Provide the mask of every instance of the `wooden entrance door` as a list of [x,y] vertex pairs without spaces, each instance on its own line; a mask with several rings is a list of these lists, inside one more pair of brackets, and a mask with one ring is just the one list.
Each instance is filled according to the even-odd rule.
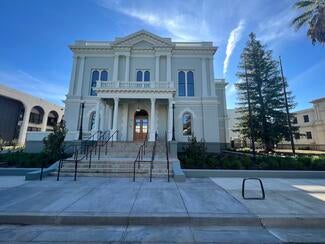
[[145,140],[148,132],[148,114],[145,110],[141,110],[137,112],[136,111],[134,118],[134,135],[133,137],[135,141],[144,140]]

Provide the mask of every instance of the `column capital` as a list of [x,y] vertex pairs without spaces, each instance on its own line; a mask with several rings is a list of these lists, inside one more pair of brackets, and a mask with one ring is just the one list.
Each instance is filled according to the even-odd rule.
[[114,99],[114,103],[118,103],[119,102],[119,98],[115,97]]
[[157,98],[150,98],[151,102],[151,103],[155,103],[156,99]]

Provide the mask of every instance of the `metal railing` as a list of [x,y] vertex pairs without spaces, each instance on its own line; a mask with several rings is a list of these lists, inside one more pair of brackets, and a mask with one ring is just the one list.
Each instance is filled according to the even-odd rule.
[[[78,149],[77,150],[78,145],[74,144],[70,144],[68,145],[64,145],[59,161],[59,165],[61,161],[65,159],[65,156],[69,154],[68,152],[71,151],[73,152],[70,154],[74,155],[74,154]],[[79,151],[82,147],[85,151],[85,147],[84,143],[90,142],[94,142],[95,137],[101,133],[103,132],[99,131],[96,131],[95,133],[89,136],[83,141],[81,141],[79,147],[80,145]],[[42,181],[43,177],[44,165],[43,161],[42,163],[40,177],[40,181]]]
[[136,164],[138,164],[138,169],[140,169],[140,166],[141,162],[149,162],[151,161],[147,161],[143,160],[144,155],[146,154],[147,140],[148,135],[147,133],[144,141],[144,142],[140,145],[136,158],[134,162],[133,169],[133,182],[135,182],[136,172]]
[[165,133],[165,143],[166,155],[167,171],[168,177],[167,175],[168,179],[168,183],[170,180],[170,171],[169,166],[170,168],[169,155],[169,148],[168,135],[166,131]]
[[151,160],[150,165],[150,182],[152,182],[152,177],[153,163],[155,158],[156,148],[157,141],[158,135],[156,131],[155,135],[155,139],[153,147]]
[[130,88],[135,89],[155,89],[159,88],[164,89],[173,89],[174,87],[174,82],[160,81],[114,81],[97,81],[96,88],[112,88],[117,89],[115,88],[128,89]]
[[[89,140],[84,141],[80,144],[80,148],[78,148],[78,145],[69,145],[74,147],[73,154],[73,158],[71,159],[65,159],[62,157],[59,162],[57,177],[57,181],[59,181],[60,176],[60,172],[64,162],[70,162],[75,164],[74,173],[74,179],[76,182],[76,178],[78,169],[78,163],[84,159],[89,160],[89,166],[87,167],[91,168],[91,166],[92,158],[93,154],[98,155],[98,161],[100,158],[101,152],[101,148],[102,146],[106,146],[105,154],[107,155],[107,146],[109,141],[111,140],[111,146],[113,146],[113,142],[115,134],[118,139],[118,130],[117,130],[112,134],[110,134],[110,131],[101,132],[101,131],[96,132],[95,134],[91,136]],[[96,141],[95,137],[97,135],[99,135]],[[80,158],[78,157],[82,155]]]

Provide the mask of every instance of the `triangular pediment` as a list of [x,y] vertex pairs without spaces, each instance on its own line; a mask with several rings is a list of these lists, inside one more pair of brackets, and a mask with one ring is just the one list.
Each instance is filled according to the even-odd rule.
[[148,32],[144,30],[141,30],[141,31],[134,33],[123,38],[119,38],[115,40],[112,44],[114,46],[125,46],[139,48],[152,48],[156,46],[159,47],[168,47],[172,46],[172,43],[170,39],[160,37],[152,33]]

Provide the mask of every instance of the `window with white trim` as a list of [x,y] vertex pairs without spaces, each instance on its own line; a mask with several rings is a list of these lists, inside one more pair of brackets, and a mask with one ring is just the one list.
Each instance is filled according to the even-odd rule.
[[142,82],[143,81],[150,81],[150,71],[148,70],[137,70],[136,75],[136,81]]
[[194,96],[194,75],[193,71],[189,70],[190,71],[179,71],[178,74],[178,92],[179,96]]
[[108,81],[108,74],[109,76],[108,70],[103,70],[97,69],[92,71],[91,79],[91,83],[90,94],[92,96],[96,96],[97,94],[95,90],[93,89],[96,87],[96,83],[98,80],[103,81]]

